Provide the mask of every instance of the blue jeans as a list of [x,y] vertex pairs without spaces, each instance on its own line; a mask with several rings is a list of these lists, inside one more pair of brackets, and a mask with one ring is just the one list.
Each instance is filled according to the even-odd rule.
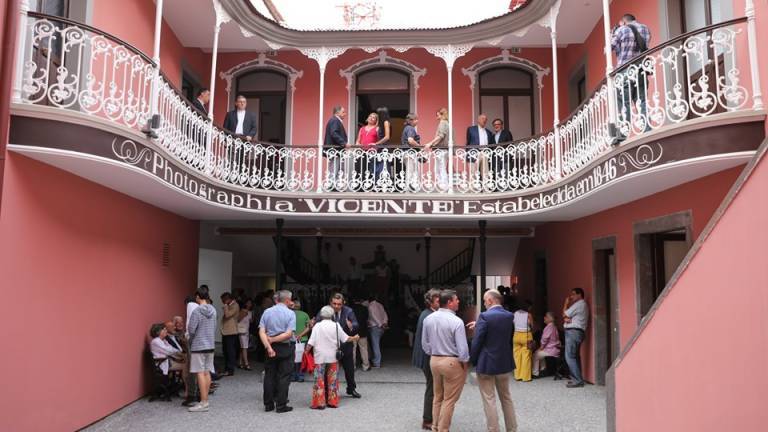
[[380,327],[370,327],[369,330],[372,349],[373,355],[371,362],[374,367],[381,367],[381,353],[380,344],[381,338],[385,330]]
[[581,368],[580,353],[580,347],[586,334],[582,331],[573,329],[565,329],[565,359],[570,371],[572,382],[576,384],[583,384],[583,380]]
[[294,370],[293,377],[292,377],[294,381],[304,380],[304,373],[301,369],[301,363],[294,363]]

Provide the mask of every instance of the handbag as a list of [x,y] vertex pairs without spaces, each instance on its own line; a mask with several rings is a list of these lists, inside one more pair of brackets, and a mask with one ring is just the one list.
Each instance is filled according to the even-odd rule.
[[528,327],[528,334],[529,338],[526,343],[527,349],[531,351],[531,352],[535,351],[536,347],[536,343],[532,336],[532,329],[530,325]]
[[344,357],[344,353],[342,349],[341,350],[340,336],[339,329],[340,325],[338,322],[334,322],[338,325],[336,325],[337,339],[337,343],[336,358],[338,362],[341,362]]

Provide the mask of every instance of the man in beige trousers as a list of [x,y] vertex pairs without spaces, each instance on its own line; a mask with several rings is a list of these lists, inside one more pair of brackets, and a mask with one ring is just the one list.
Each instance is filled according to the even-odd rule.
[[459,399],[464,385],[469,364],[469,356],[464,323],[456,314],[459,306],[459,300],[454,290],[444,290],[440,293],[439,302],[439,309],[425,318],[423,322],[422,348],[425,353],[430,356],[430,366],[433,378],[434,397],[433,402],[433,416],[432,431],[445,432],[449,431],[455,405]]
[[517,432],[516,416],[509,386],[511,373],[515,367],[512,355],[510,342],[514,327],[513,314],[505,310],[501,305],[503,298],[499,291],[493,289],[486,292],[483,297],[486,312],[481,313],[474,325],[475,332],[471,349],[471,363],[475,365],[487,423],[487,431],[492,432],[500,431],[496,403],[496,392],[501,402],[505,425],[505,431],[510,432]]

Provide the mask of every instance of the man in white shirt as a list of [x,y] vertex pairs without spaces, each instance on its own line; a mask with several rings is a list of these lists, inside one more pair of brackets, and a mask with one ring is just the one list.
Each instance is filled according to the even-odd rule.
[[373,297],[369,300],[368,307],[368,324],[373,354],[372,363],[372,367],[377,368],[381,368],[381,347],[380,349],[381,338],[388,327],[388,316],[382,304],[377,301],[375,297]]
[[472,180],[480,180],[484,181],[488,176],[489,162],[488,156],[483,149],[494,142],[494,136],[492,132],[486,128],[487,120],[487,116],[481,113],[477,118],[477,123],[467,129],[467,147],[476,146],[476,148],[467,148],[467,159],[472,165]]
[[565,359],[570,371],[571,379],[566,386],[569,388],[584,387],[580,358],[580,349],[581,345],[584,340],[589,316],[589,309],[584,297],[584,292],[582,288],[573,288],[565,301],[563,309],[565,336]]
[[257,122],[256,115],[252,112],[246,110],[247,105],[247,101],[244,95],[241,94],[236,97],[235,109],[227,113],[224,122],[224,128],[249,142],[257,139]]

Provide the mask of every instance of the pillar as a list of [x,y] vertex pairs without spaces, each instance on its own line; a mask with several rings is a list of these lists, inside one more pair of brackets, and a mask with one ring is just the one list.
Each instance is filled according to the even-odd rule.
[[754,0],[746,0],[745,13],[747,20],[748,42],[752,88],[753,104],[753,108],[757,110],[763,109],[762,92],[761,88],[759,64],[758,56],[757,43]]
[[480,233],[479,237],[480,247],[480,274],[481,278],[480,285],[477,295],[477,306],[478,316],[482,308],[482,296],[486,289],[487,280],[486,257],[486,232],[487,220],[479,220],[479,229]]
[[428,235],[424,237],[425,247],[425,283],[426,289],[431,289],[430,271],[431,272],[430,268],[431,250],[431,237],[432,236]]
[[320,290],[322,281],[322,245],[323,237],[319,231],[316,236],[316,257],[317,267],[316,284],[319,294]]
[[276,245],[275,274],[275,287],[276,291],[282,290],[282,248],[283,230],[284,220],[281,218],[276,219],[276,220],[276,232],[275,241]]
[[[555,179],[561,178],[562,173],[562,154],[559,125],[560,121],[559,112],[559,89],[558,68],[557,39],[556,24],[558,11],[554,6],[550,11],[550,29],[552,56],[553,84],[553,96],[554,114],[553,118],[554,136],[554,157]],[[560,8],[558,3],[557,8]]]
[[609,122],[608,129],[609,139],[615,143],[618,136],[617,125],[617,97],[611,75],[613,72],[613,63],[611,41],[612,37],[610,19],[610,11],[609,0],[602,0],[603,10],[604,38],[604,51],[606,66],[605,73],[608,95],[608,100]]

